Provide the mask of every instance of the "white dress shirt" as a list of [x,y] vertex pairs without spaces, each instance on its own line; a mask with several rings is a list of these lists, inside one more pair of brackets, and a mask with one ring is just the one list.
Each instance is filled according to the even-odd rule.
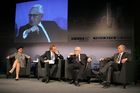
[[50,38],[47,32],[41,23],[41,21],[38,25],[41,27],[49,43],[50,42],[51,42]]
[[[118,64],[122,63],[121,62],[121,60],[123,53],[124,52],[121,53],[118,55],[119,59],[118,60]],[[120,57],[119,58],[119,56],[120,56]]]

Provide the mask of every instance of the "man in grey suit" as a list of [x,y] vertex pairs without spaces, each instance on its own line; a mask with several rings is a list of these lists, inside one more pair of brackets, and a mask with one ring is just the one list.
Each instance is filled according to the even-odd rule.
[[105,78],[103,82],[103,87],[107,87],[106,88],[110,87],[111,80],[113,71],[121,71],[122,65],[125,63],[130,61],[131,59],[130,55],[127,51],[126,53],[126,49],[125,45],[121,45],[123,44],[120,45],[117,47],[118,53],[115,54],[111,57],[106,58],[102,58],[100,59],[101,63],[101,67],[99,71],[99,74],[104,74],[105,76]]
[[118,46],[117,49],[118,53],[115,54],[111,57],[106,58],[102,58],[100,59],[101,63],[101,67],[102,66],[99,71],[99,74],[101,74],[105,75],[105,78],[103,82],[103,87],[107,87],[107,89],[110,85],[112,76],[112,72],[115,71],[120,71],[122,66],[122,64],[124,64],[126,62],[130,61],[131,59],[130,55],[127,51],[126,53],[126,49],[125,45],[122,45],[122,44]]

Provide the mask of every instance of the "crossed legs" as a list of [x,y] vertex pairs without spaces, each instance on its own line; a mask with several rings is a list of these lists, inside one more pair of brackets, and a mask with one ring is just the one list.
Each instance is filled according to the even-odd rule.
[[18,59],[17,58],[14,62],[14,63],[11,70],[10,69],[9,73],[13,73],[13,72],[16,68],[16,78],[14,79],[18,80],[19,78],[20,65],[20,63]]

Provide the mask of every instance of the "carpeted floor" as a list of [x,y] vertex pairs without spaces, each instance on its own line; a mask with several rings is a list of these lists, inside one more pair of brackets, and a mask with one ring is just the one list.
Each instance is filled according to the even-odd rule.
[[126,89],[123,89],[123,87],[119,85],[118,86],[114,85],[111,85],[111,87],[106,89],[107,88],[103,88],[101,87],[103,86],[98,83],[92,82],[89,84],[88,84],[85,82],[81,82],[80,85],[82,86],[78,87],[74,86],[76,85],[70,84],[68,82],[60,81],[56,81],[52,80],[48,83],[47,84],[42,82],[40,81],[42,80],[38,80],[34,78],[29,79],[27,78],[22,78],[18,81],[16,81],[12,78],[8,79],[4,78],[0,78],[0,93],[140,93],[140,84],[134,85],[135,84],[128,85]]

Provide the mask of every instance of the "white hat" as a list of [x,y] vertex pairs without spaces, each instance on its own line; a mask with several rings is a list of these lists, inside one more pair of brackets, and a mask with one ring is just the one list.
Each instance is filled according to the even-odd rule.
[[44,13],[43,10],[43,6],[39,4],[35,4],[34,7],[33,5],[29,12],[29,14],[43,14]]

